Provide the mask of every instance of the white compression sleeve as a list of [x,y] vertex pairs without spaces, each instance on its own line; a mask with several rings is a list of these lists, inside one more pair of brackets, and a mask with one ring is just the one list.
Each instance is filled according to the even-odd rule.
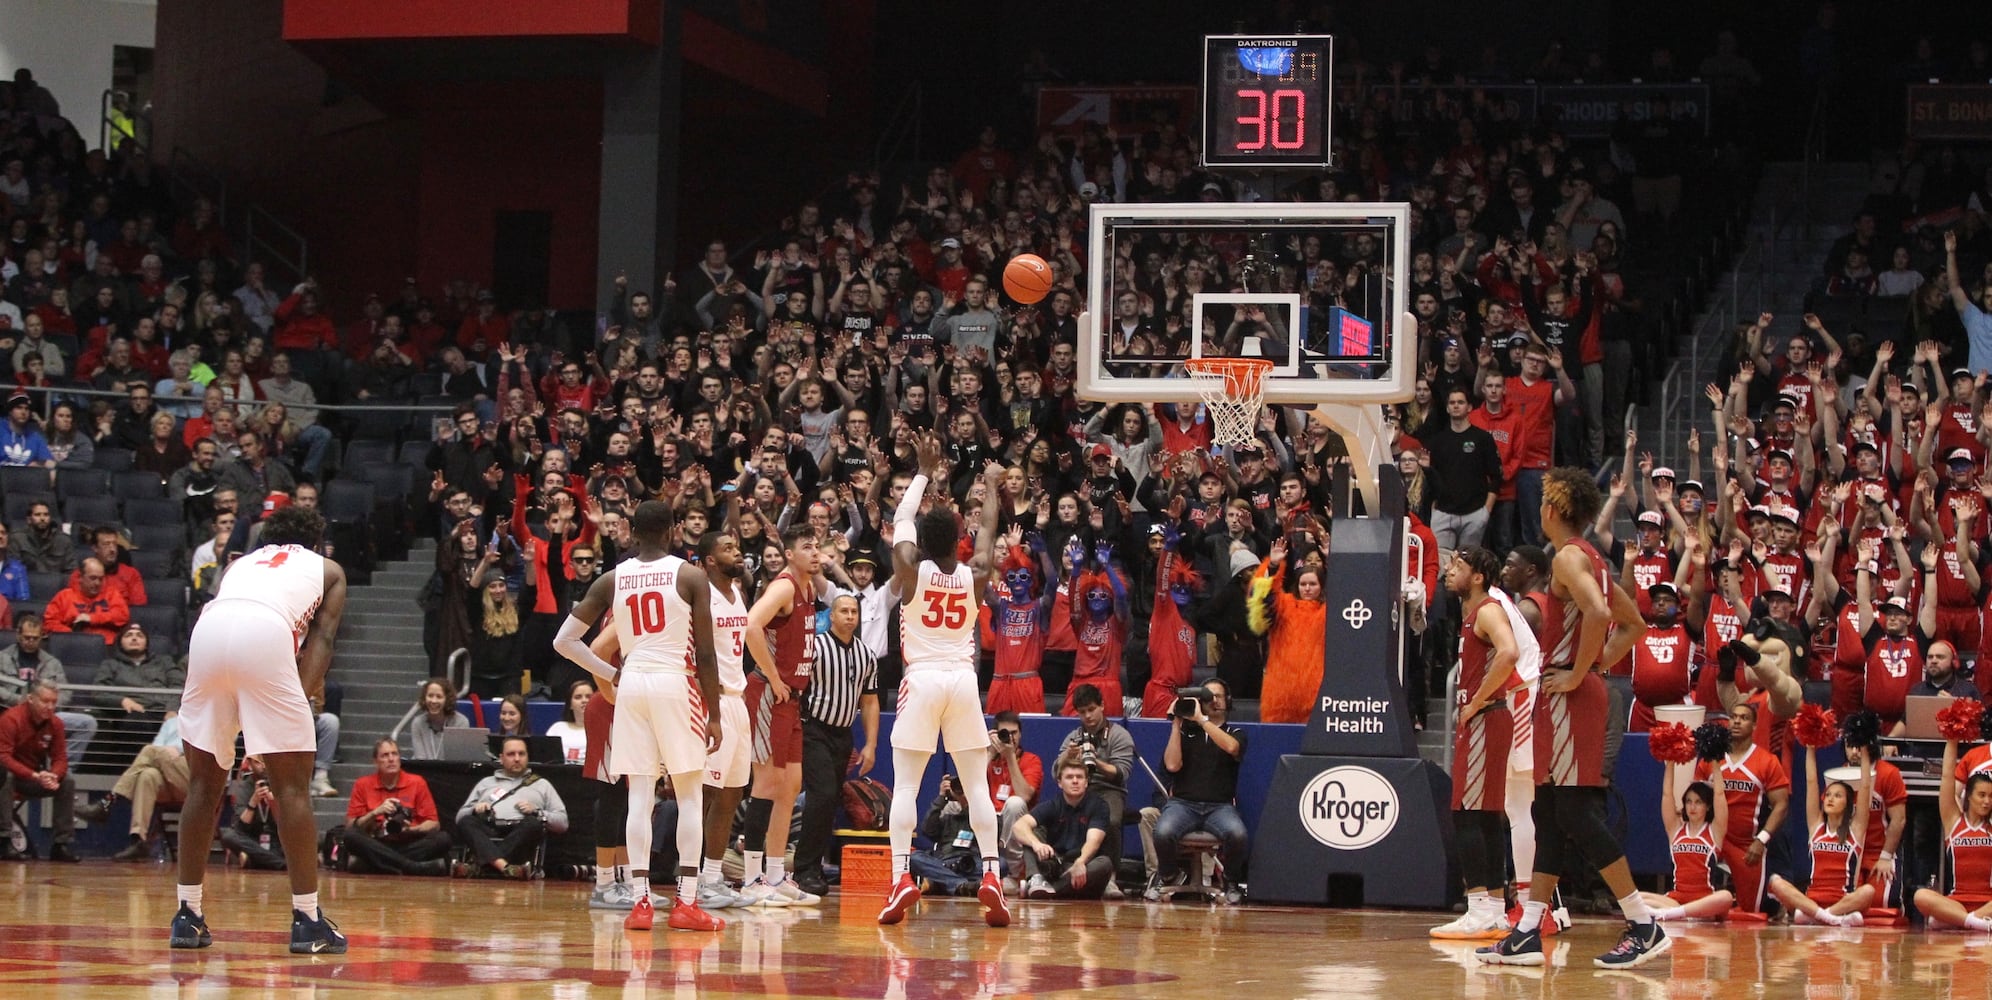
[[929,481],[925,474],[915,476],[907,488],[895,512],[893,524],[894,530],[893,541],[895,545],[902,542],[917,543],[917,530],[916,521]]
[[599,657],[590,649],[584,638],[589,626],[571,614],[566,619],[553,641],[553,649],[577,665],[581,666],[592,674],[604,680],[612,680],[616,674],[616,668]]

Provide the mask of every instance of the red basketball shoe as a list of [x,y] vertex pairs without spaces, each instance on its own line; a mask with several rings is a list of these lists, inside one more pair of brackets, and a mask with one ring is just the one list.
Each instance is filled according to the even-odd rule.
[[898,924],[921,898],[921,893],[917,885],[909,874],[902,874],[889,893],[884,909],[879,914],[878,923],[882,925]]
[[984,872],[978,890],[977,897],[983,907],[985,920],[989,927],[1008,927],[1011,917],[998,875],[990,872]]
[[679,930],[718,931],[725,927],[724,920],[705,911],[695,902],[679,901],[675,902],[668,916],[668,927]]
[[624,925],[627,930],[651,930],[654,922],[654,911],[648,893],[639,896],[625,920]]

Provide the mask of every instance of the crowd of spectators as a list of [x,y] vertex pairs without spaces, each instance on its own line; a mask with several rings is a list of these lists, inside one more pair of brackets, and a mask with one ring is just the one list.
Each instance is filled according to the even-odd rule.
[[[798,206],[764,248],[739,253],[717,238],[683,271],[619,279],[592,323],[530,304],[510,310],[468,281],[375,294],[280,281],[237,255],[211,204],[176,205],[142,150],[94,151],[46,117],[1,116],[0,365],[12,365],[19,391],[0,430],[0,464],[69,474],[116,467],[154,476],[177,531],[169,580],[197,600],[270,502],[303,502],[342,470],[342,442],[408,436],[409,422],[319,410],[325,403],[449,402],[450,414],[416,426],[425,475],[408,498],[416,532],[438,539],[427,647],[437,676],[454,649],[471,649],[475,693],[571,699],[582,677],[551,652],[550,636],[580,593],[632,548],[627,515],[644,498],[674,507],[678,555],[715,527],[740,537],[749,600],[786,566],[781,531],[806,524],[821,544],[828,579],[855,597],[882,688],[898,680],[884,523],[913,471],[916,436],[941,435],[966,524],[996,503],[1008,602],[1040,602],[1042,702],[1019,707],[1079,715],[1074,748],[1043,775],[1063,792],[1062,764],[1077,758],[1112,831],[1129,807],[1111,716],[1168,714],[1173,687],[1216,675],[1229,720],[1303,721],[1312,677],[1283,676],[1281,633],[1320,632],[1322,574],[1333,529],[1326,484],[1349,448],[1325,423],[1271,408],[1254,445],[1215,449],[1201,407],[1094,403],[1075,395],[1078,314],[1107,308],[1159,339],[1185,290],[1233,288],[1240,262],[1232,249],[1189,243],[1155,247],[1114,275],[1113,304],[1084,302],[1087,207],[1093,202],[1406,200],[1412,206],[1410,288],[1420,369],[1415,399],[1391,411],[1411,510],[1446,551],[1479,543],[1533,562],[1542,474],[1554,464],[1619,470],[1598,534],[1660,628],[1686,627],[1691,673],[1749,619],[1752,602],[1805,636],[1801,671],[1837,683],[1835,699],[1900,717],[1894,686],[1862,668],[1878,645],[1915,640],[1912,675],[1980,662],[1978,548],[1987,536],[1983,373],[1992,367],[1987,184],[1966,152],[1907,148],[1877,173],[1876,198],[1822,267],[1819,318],[1766,317],[1738,332],[1737,371],[1709,389],[1715,420],[1675,455],[1642,455],[1623,415],[1654,359],[1655,307],[1639,274],[1666,268],[1694,212],[1681,187],[1727,183],[1692,127],[1662,117],[1588,144],[1440,86],[1447,77],[1406,65],[1387,72],[1391,98],[1339,107],[1337,170],[1278,186],[1200,170],[1192,136],[1172,123],[1012,142],[989,127],[957,159],[902,178],[854,172],[833,196]],[[64,493],[16,514],[10,553],[30,573],[75,573],[68,587],[7,599],[49,602],[35,633],[96,632],[136,670],[158,672],[121,637],[156,588],[132,516],[62,531]],[[1284,260],[1337,303],[1360,252],[1329,239]],[[445,687],[431,685],[409,739],[410,756],[437,756],[442,729],[466,724]],[[993,278],[1024,251],[1052,262],[1054,290],[1036,305],[1011,301]],[[1047,815],[1015,840],[1089,853],[1071,814]],[[1422,691],[1452,656],[1441,639],[1410,662],[1412,721],[1423,725]],[[1224,821],[1209,818],[1208,764],[1183,760],[1203,791],[1184,800],[1235,849]],[[1005,618],[986,623],[985,670],[1001,679]],[[1755,78],[1729,38],[1715,50],[1736,88]],[[1083,890],[1088,866],[1063,860],[1046,882]],[[29,686],[60,673],[24,665],[9,677]],[[1163,812],[1156,839],[1179,837],[1182,812]],[[977,474],[992,460],[1009,470],[993,490]],[[495,871],[508,855],[495,840],[477,856]],[[1619,511],[1636,523],[1635,538],[1615,539]],[[1912,627],[1934,601],[1928,636]]]

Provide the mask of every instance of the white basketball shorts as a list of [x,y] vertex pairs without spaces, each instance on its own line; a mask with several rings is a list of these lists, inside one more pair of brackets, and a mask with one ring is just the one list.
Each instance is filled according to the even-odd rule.
[[695,677],[683,673],[625,672],[618,687],[613,728],[611,732],[611,771],[618,775],[675,775],[704,771],[706,756],[706,711]]
[[213,603],[202,613],[189,642],[186,679],[180,711],[180,731],[185,743],[211,753],[225,769],[233,765],[236,736],[241,733],[247,755],[316,751],[316,737],[311,709],[298,672],[295,635],[281,615],[252,601],[234,600]]
[[931,753],[937,749],[937,735],[949,753],[986,746],[989,740],[987,723],[982,708],[975,670],[971,669],[939,668],[913,668],[906,671],[899,689],[897,712],[892,730],[891,743],[894,748]]

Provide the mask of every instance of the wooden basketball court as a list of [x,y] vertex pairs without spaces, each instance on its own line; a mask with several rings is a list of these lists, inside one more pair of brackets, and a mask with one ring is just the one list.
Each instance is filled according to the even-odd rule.
[[971,900],[929,901],[906,926],[876,927],[877,899],[831,897],[820,909],[725,911],[730,925],[719,935],[623,931],[620,914],[584,910],[587,886],[571,883],[515,884],[328,875],[320,895],[353,944],[347,956],[312,959],[287,954],[287,884],[281,874],[220,871],[209,878],[207,910],[216,944],[203,952],[173,952],[164,935],[174,906],[167,866],[29,864],[0,866],[0,997],[378,996],[417,989],[439,997],[811,997],[960,998],[992,996],[1219,997],[1240,1000],[1283,997],[1490,998],[1855,997],[1873,999],[1992,996],[1992,939],[1961,934],[1869,929],[1688,927],[1679,931],[1673,955],[1633,973],[1598,973],[1588,962],[1615,940],[1616,926],[1595,918],[1552,940],[1552,969],[1480,968],[1469,944],[1430,941],[1432,914],[1144,903],[1019,903],[1013,928],[989,930]]

